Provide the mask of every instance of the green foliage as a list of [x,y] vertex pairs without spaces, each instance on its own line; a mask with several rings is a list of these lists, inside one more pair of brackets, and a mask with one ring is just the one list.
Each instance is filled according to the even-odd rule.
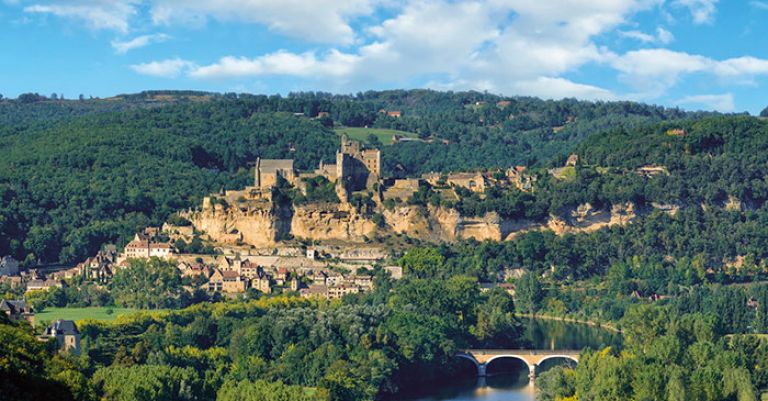
[[304,180],[306,185],[306,195],[296,192],[295,193],[293,201],[297,204],[312,203],[321,203],[325,202],[330,203],[338,203],[339,199],[336,192],[335,184],[328,181],[325,177],[319,176]]
[[182,239],[179,239],[173,243],[175,248],[179,253],[196,254],[214,254],[215,250],[212,245],[203,243],[199,236],[195,235],[189,243],[188,243]]
[[93,380],[107,399],[118,401],[186,401],[201,400],[202,381],[195,369],[164,366],[148,365],[126,366],[112,366],[99,369],[95,372]]
[[149,259],[129,259],[128,267],[119,270],[113,278],[110,284],[110,288],[116,304],[123,307],[142,309],[176,308],[185,305],[187,301],[186,292],[182,286],[180,274],[174,263],[157,258]]
[[192,223],[187,219],[177,214],[172,214],[172,215],[168,217],[167,222],[172,225],[176,226],[187,227],[192,225]]
[[765,384],[761,379],[755,380],[759,369],[749,361],[753,358],[766,358],[765,346],[752,342],[751,346],[742,346],[749,342],[747,338],[735,336],[730,343],[718,337],[707,339],[696,336],[700,316],[674,314],[658,306],[644,306],[631,309],[623,323],[626,335],[627,350],[617,355],[609,348],[601,351],[583,354],[573,376],[572,384],[561,380],[562,374],[558,372],[547,378],[543,389],[549,394],[560,396],[575,396],[580,400],[641,400],[664,399],[676,400],[689,399],[718,401],[723,400],[756,400],[756,388]]
[[259,380],[255,382],[241,381],[237,382],[227,381],[223,384],[216,397],[216,401],[324,401],[328,399],[326,394],[321,391],[310,392],[306,389],[300,386],[294,386],[286,385],[279,381],[271,383]]
[[512,346],[518,338],[520,334],[520,328],[519,324],[512,314],[515,312],[515,306],[512,298],[506,291],[498,287],[496,287],[487,292],[485,302],[478,308],[477,315],[477,324],[470,329],[477,340],[483,346],[488,346],[492,345],[497,346]]
[[527,313],[535,314],[538,310],[544,297],[544,295],[539,278],[535,272],[527,272],[517,281],[516,290],[517,303],[521,311]]
[[[315,122],[269,111],[259,112],[261,101],[244,99],[196,103],[185,103],[150,109],[124,110],[120,113],[89,112],[77,117],[47,119],[44,113],[29,113],[28,120],[16,121],[0,130],[0,255],[13,254],[19,259],[72,262],[94,254],[102,243],[126,243],[135,232],[148,225],[159,225],[179,209],[198,206],[203,196],[223,188],[241,188],[252,181],[246,165],[257,158],[294,158],[299,169],[314,168],[320,160],[331,159],[339,141],[334,133]],[[17,110],[18,104],[0,105],[0,120],[7,106]],[[55,107],[76,107],[77,102],[68,102]],[[48,107],[48,101],[28,106]],[[290,150],[291,146],[302,150],[294,155]]]
[[27,328],[13,326],[8,324],[0,323],[0,390],[3,400],[14,401],[33,401],[54,398],[58,400],[87,401],[94,399],[92,391],[80,368],[60,357],[55,357],[47,351],[45,345],[36,339]]
[[575,374],[574,369],[557,366],[540,374],[536,378],[535,388],[536,394],[536,399],[540,401],[556,401],[561,400],[574,394],[575,390],[574,388]]
[[405,273],[421,278],[436,277],[440,272],[443,266],[444,258],[437,248],[420,247],[412,249],[405,253],[399,260],[398,264],[403,268]]
[[[108,100],[53,101],[34,94],[22,95],[18,101],[0,101],[0,255],[10,254],[29,262],[75,262],[95,253],[103,242],[125,244],[136,231],[148,225],[159,225],[179,209],[198,206],[203,196],[223,188],[241,188],[251,181],[247,164],[257,158],[294,158],[297,169],[314,169],[321,160],[332,161],[339,139],[322,121],[296,117],[292,113],[314,116],[327,109],[332,119],[348,126],[410,131],[422,137],[439,136],[433,143],[412,142],[383,147],[384,174],[413,175],[429,171],[448,171],[543,162],[604,129],[620,125],[628,128],[648,125],[659,121],[691,118],[699,115],[630,103],[589,103],[570,99],[554,102],[528,98],[513,98],[507,107],[496,107],[497,96],[473,92],[447,93],[420,90],[409,91],[365,92],[352,97],[317,93],[292,94],[286,98],[277,96],[221,95],[193,92],[145,92],[134,95],[124,95]],[[561,125],[570,115],[578,119],[554,137],[550,127]],[[391,118],[377,112],[380,108],[403,111],[404,118]],[[510,216],[521,211],[518,200],[510,200]],[[487,106],[469,109],[464,106],[486,101]],[[320,199],[333,199],[330,192],[320,191]]]

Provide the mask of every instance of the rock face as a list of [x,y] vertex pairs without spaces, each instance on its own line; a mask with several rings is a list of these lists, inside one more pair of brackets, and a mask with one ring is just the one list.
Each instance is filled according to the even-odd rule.
[[240,243],[261,247],[275,246],[281,239],[290,237],[318,241],[342,241],[354,243],[361,243],[375,236],[401,234],[431,242],[453,242],[470,239],[500,241],[511,240],[523,233],[531,231],[551,230],[558,235],[569,233],[590,232],[609,226],[626,224],[636,216],[634,204],[614,205],[611,209],[595,209],[590,204],[581,205],[563,217],[550,216],[546,221],[539,222],[501,218],[495,211],[482,216],[462,216],[457,210],[442,207],[403,205],[381,210],[382,221],[375,222],[372,214],[364,214],[347,204],[310,204],[281,209],[209,206],[187,215],[197,230],[205,232],[210,239],[224,243]]
[[280,213],[270,209],[260,209],[242,210],[238,208],[225,208],[220,205],[197,212],[194,212],[188,216],[197,230],[204,232],[213,240],[217,242],[229,244],[243,243],[261,247],[274,246],[286,229]]
[[316,240],[338,240],[354,242],[361,242],[375,234],[377,226],[370,218],[357,212],[354,208],[346,208],[341,205],[325,205],[319,206],[312,205],[295,207],[290,224],[290,233],[297,238]]

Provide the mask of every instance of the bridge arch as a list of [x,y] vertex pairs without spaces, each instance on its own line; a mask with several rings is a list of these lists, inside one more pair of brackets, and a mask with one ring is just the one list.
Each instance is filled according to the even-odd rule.
[[529,374],[535,371],[535,366],[530,363],[523,357],[518,355],[508,354],[497,355],[492,357],[485,362],[486,368],[495,360],[502,359],[514,359],[522,362],[527,367]]
[[574,364],[578,364],[578,358],[570,355],[549,355],[544,357],[539,360],[537,365],[542,365],[545,361],[555,359],[564,359],[576,363]]

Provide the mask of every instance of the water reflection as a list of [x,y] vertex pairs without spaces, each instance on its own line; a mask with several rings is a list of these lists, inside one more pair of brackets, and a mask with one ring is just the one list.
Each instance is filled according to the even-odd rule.
[[[535,401],[534,384],[529,381],[527,368],[517,367],[499,368],[498,374],[492,374],[485,378],[478,378],[469,372],[466,378],[453,380],[449,383],[433,384],[420,389],[415,389],[418,395],[394,397],[396,401]],[[606,346],[621,346],[621,338],[619,334],[593,326],[548,320],[521,319],[524,329],[522,335],[523,339],[520,348],[558,350],[556,349],[579,350],[585,348],[599,349]],[[549,365],[556,365],[565,361],[552,361]],[[552,366],[543,366],[539,373]]]
[[430,395],[421,397],[409,398],[400,398],[400,400],[423,401],[475,401],[479,400],[486,401],[531,401],[535,399],[533,385],[529,382],[527,374],[507,373],[481,378],[464,380],[447,385],[443,385],[430,391]]
[[524,328],[522,335],[521,348],[534,349],[547,349],[551,350],[564,349],[570,350],[587,348],[598,349],[608,346],[617,346],[621,344],[621,336],[617,333],[601,328],[584,324],[566,323],[560,321],[524,318],[520,320]]

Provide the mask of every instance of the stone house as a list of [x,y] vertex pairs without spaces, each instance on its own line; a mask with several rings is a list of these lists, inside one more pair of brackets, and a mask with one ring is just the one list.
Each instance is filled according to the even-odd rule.
[[285,285],[285,283],[289,281],[290,274],[287,269],[288,268],[283,267],[279,267],[276,272],[274,278],[277,285]]
[[31,280],[26,283],[26,292],[28,293],[34,291],[45,291],[54,288],[65,288],[67,285],[60,280],[50,278],[52,279],[41,280],[43,279],[35,279]]
[[74,355],[80,355],[80,334],[74,321],[70,320],[56,320],[56,321],[51,322],[44,335],[40,339],[46,340],[51,338],[55,338],[60,352],[65,353],[70,353]]
[[350,294],[356,294],[361,292],[361,290],[358,286],[351,284],[345,284],[347,283],[335,286],[329,286],[327,289],[327,299],[337,299],[341,298],[345,295]]
[[324,285],[314,284],[300,290],[301,297],[306,298],[328,298],[328,287]]
[[173,249],[170,243],[152,241],[151,237],[147,235],[137,234],[136,235],[133,240],[126,245],[122,259],[137,258],[144,258],[157,257],[163,259],[170,259],[173,254]]
[[212,292],[217,291],[228,293],[240,293],[245,291],[247,287],[247,282],[237,271],[227,270],[223,271],[217,269],[211,276],[207,285],[207,289]]
[[22,320],[27,321],[31,326],[35,326],[35,315],[32,307],[23,300],[7,300],[3,299],[0,303],[0,312],[5,313],[11,322],[16,322]]
[[261,275],[255,278],[251,279],[251,287],[261,292],[269,295],[272,291],[271,285],[271,281],[269,276],[265,274],[261,274]]
[[211,268],[202,264],[195,263],[181,262],[177,267],[180,271],[182,277],[195,277],[202,276],[208,278],[211,274]]
[[292,159],[265,159],[257,158],[255,170],[255,186],[262,190],[269,190],[277,185],[280,179],[283,179],[295,186],[296,178],[296,172],[294,168]]
[[471,191],[481,193],[485,191],[487,187],[486,179],[480,172],[471,172],[465,173],[452,173],[447,176],[446,183],[452,186],[465,188]]

